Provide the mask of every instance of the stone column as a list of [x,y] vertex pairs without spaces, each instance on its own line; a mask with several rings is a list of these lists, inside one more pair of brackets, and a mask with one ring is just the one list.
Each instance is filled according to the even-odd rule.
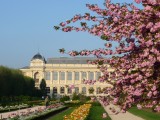
[[61,95],[60,94],[60,86],[58,86],[57,89],[57,94]]
[[75,84],[75,72],[72,72],[72,84]]
[[58,77],[57,75],[58,80],[58,84],[60,84],[60,71],[58,71]]
[[79,85],[79,93],[82,93],[82,87],[83,86]]
[[50,72],[50,83],[52,86],[53,82],[53,74],[51,70]]
[[68,93],[68,87],[64,87],[64,92],[66,96]]
[[82,84],[82,80],[83,82],[82,77],[82,72],[80,70],[79,75],[80,84]]
[[50,95],[52,99],[53,90],[53,86],[51,84],[50,91]]
[[89,78],[89,72],[87,70],[86,75],[86,80],[90,79]]
[[45,71],[42,71],[41,74],[42,74],[42,78],[41,79],[45,78]]
[[67,72],[65,70],[65,85],[67,85]]

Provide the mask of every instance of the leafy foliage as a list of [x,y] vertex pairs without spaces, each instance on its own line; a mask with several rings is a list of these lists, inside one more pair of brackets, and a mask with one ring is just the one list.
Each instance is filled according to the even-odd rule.
[[24,77],[20,70],[11,69],[6,67],[0,66],[0,97],[5,96],[18,96],[23,95],[34,96],[35,90],[35,84],[33,79],[25,76]]
[[70,97],[65,95],[66,96],[61,97],[60,100],[62,102],[71,100],[70,99]]
[[46,83],[45,79],[42,79],[40,85],[40,89],[43,95],[46,96],[47,95],[46,90]]

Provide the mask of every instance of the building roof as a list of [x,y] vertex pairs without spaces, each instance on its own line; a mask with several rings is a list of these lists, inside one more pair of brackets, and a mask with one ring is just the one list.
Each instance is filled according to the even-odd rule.
[[58,58],[48,58],[47,60],[47,64],[87,64],[87,61],[90,60],[94,60],[97,58],[91,57],[62,57]]
[[45,62],[46,62],[44,57],[41,57],[43,56],[39,53],[36,54],[36,56],[35,54],[31,60],[39,59],[44,61]]
[[24,66],[26,67],[19,68],[22,69],[29,69],[29,66]]

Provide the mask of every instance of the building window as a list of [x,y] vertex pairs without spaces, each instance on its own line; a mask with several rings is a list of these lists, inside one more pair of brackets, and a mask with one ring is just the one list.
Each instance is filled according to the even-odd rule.
[[50,87],[46,87],[46,92],[49,93],[50,93]]
[[72,72],[68,72],[67,76],[67,80],[72,80]]
[[96,80],[98,80],[101,75],[100,71],[99,73],[98,71],[96,74]]
[[75,87],[75,93],[78,94],[79,92],[79,87]]
[[82,72],[82,79],[86,79],[87,77],[87,76],[86,72]]
[[72,89],[70,88],[68,88],[68,94],[72,94]]
[[65,72],[60,72],[60,80],[65,80]]
[[79,80],[79,72],[75,72],[75,80]]
[[58,80],[58,72],[53,72],[53,80]]
[[89,72],[89,78],[88,79],[90,80],[94,80],[94,73],[93,72]]
[[94,93],[94,89],[95,88],[91,87],[88,89],[89,93],[89,94],[93,94]]
[[53,89],[53,94],[57,94],[57,88],[55,86]]
[[97,87],[96,93],[99,94],[101,93],[101,88],[99,87]]
[[61,87],[60,89],[60,93],[63,94],[64,94],[65,90],[64,92],[64,87]]
[[45,80],[50,80],[50,72],[45,72]]
[[86,87],[82,87],[82,93],[85,94],[86,94]]
[[39,81],[40,75],[37,71],[34,75],[35,84],[39,83]]

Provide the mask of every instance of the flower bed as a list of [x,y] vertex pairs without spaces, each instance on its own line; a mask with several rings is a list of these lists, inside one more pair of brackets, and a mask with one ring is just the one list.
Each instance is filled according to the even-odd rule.
[[51,105],[46,108],[47,107],[39,107],[37,108],[39,109],[33,110],[30,108],[28,108],[26,112],[22,111],[24,112],[14,113],[13,113],[9,115],[7,120],[37,120],[43,118],[44,118],[49,114],[60,111],[64,109],[65,109],[67,108],[59,103],[57,103],[52,105]]
[[37,115],[30,116],[24,119],[20,119],[23,120],[41,120],[49,117],[64,110],[68,108],[64,106],[60,106],[62,107],[52,109],[50,110],[46,110],[41,113],[35,114]]
[[11,111],[20,109],[27,108],[30,106],[28,105],[23,103],[19,105],[10,106],[6,106],[4,107],[0,106],[0,113]]
[[89,113],[90,107],[91,109],[91,104],[85,104],[83,105],[82,105],[78,108],[73,111],[70,115],[66,115],[64,116],[64,120],[85,120]]

